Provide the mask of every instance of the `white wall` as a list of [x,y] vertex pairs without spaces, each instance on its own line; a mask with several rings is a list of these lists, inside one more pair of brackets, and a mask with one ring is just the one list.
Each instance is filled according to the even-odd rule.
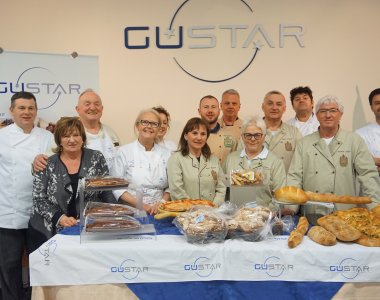
[[[217,29],[206,31],[216,36],[216,47],[211,49],[189,49],[189,45],[209,43],[208,39],[192,39],[184,32],[184,45],[182,49],[166,50],[158,49],[154,44],[154,26],[165,30],[175,12],[184,1],[180,0],[82,0],[78,1],[70,0],[61,1],[51,0],[0,0],[0,45],[4,50],[52,53],[70,53],[75,50],[81,55],[99,55],[99,71],[100,93],[103,99],[105,108],[103,120],[116,130],[125,144],[134,138],[133,122],[140,109],[160,104],[169,109],[173,120],[169,138],[177,140],[184,124],[191,117],[197,115],[198,100],[204,95],[213,94],[219,98],[225,89],[234,88],[240,92],[242,104],[241,116],[261,112],[261,100],[268,90],[277,89],[283,92],[288,100],[290,89],[300,85],[310,85],[317,100],[327,94],[335,94],[341,97],[345,104],[342,126],[349,130],[374,119],[366,100],[370,91],[380,86],[379,78],[380,62],[379,46],[380,26],[380,0],[317,0],[244,0],[253,10],[252,14],[241,0],[191,0],[185,3],[175,18],[174,29],[183,24],[185,31],[191,26],[202,25],[248,24],[249,29],[237,31],[237,48],[231,48],[230,31]],[[254,50],[253,45],[245,49],[241,47],[250,32],[256,24],[261,24],[274,43],[274,48],[269,47],[262,36],[256,35],[255,42],[259,39],[265,44],[246,71],[234,79],[219,83],[210,83],[197,80],[184,73],[174,62],[173,57],[177,58],[191,71],[202,76],[216,79],[227,77],[239,71],[248,61]],[[150,26],[151,47],[144,50],[129,50],[124,45],[124,28],[131,26]],[[286,38],[284,48],[279,48],[279,26],[281,24],[301,24],[305,30],[303,37],[304,47],[300,47],[295,38]],[[144,31],[133,35],[134,43],[142,41]],[[290,118],[293,114],[289,100],[284,120]]]

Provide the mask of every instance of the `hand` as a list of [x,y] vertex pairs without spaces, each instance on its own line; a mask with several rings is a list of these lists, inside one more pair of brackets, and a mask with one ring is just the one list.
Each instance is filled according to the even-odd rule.
[[62,215],[59,221],[59,223],[60,225],[65,227],[69,227],[73,226],[77,224],[77,220],[75,218],[66,216],[67,215]]
[[33,171],[36,172],[42,171],[46,168],[48,156],[43,154],[39,154],[34,158],[33,165]]
[[157,213],[158,211],[158,207],[160,203],[159,201],[154,204],[152,205],[147,204],[143,204],[143,208],[149,215],[153,215]]

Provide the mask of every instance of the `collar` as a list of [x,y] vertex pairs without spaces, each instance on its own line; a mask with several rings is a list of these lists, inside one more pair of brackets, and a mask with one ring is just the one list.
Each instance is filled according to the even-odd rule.
[[210,134],[214,134],[219,133],[217,132],[221,129],[221,125],[217,122],[216,126],[212,129],[210,129]]
[[37,127],[34,126],[31,131],[30,133],[25,133],[24,130],[15,123],[13,123],[10,125],[8,126],[13,126],[14,130],[20,133],[27,134],[31,134],[34,130],[35,132],[35,128]]
[[304,122],[300,121],[297,117],[298,116],[295,116],[295,120],[302,123],[308,123],[312,122],[312,121],[315,117],[314,112],[312,112],[312,113],[308,119],[309,120],[307,120]]
[[155,150],[157,149],[157,145],[155,142],[151,150],[150,151],[146,151],[145,147],[140,143],[138,139],[137,138],[136,143],[138,150],[140,150],[144,152],[156,151]]
[[[261,159],[266,159],[269,153],[269,151],[265,145],[264,144],[263,150],[256,156],[252,159],[250,160]],[[243,148],[240,154],[240,157],[242,158],[246,157],[248,161],[249,160],[245,150],[245,148]]]

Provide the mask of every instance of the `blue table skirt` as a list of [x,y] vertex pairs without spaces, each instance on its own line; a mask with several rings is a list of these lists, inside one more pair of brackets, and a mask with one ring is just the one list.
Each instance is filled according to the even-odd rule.
[[[158,283],[129,283],[128,286],[136,295],[140,300],[191,300],[250,299],[267,299],[274,300],[278,299],[285,300],[302,300],[306,299],[315,300],[323,300],[331,299],[341,287],[344,283],[328,282],[297,282],[275,281],[207,281],[203,282],[195,281],[194,282]],[[173,218],[169,218],[157,221],[151,216],[149,216],[149,221],[154,224],[157,234],[174,235],[179,235],[180,233],[172,223]],[[74,226],[63,230],[59,233],[69,235],[79,235],[79,226]]]

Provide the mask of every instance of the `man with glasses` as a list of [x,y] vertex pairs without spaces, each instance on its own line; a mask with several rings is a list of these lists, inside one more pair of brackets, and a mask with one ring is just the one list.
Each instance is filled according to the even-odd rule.
[[296,114],[294,118],[290,119],[287,123],[298,128],[303,136],[310,134],[318,130],[319,124],[315,114],[313,112],[313,108],[314,104],[312,92],[308,86],[304,87],[300,86],[295,88],[290,91],[290,99],[294,110]]
[[[355,196],[359,194],[355,183],[357,178],[360,185],[360,190],[363,196],[367,196],[371,198],[373,202],[380,202],[380,180],[370,153],[363,139],[355,133],[348,132],[340,128],[340,122],[344,108],[340,100],[335,96],[330,95],[323,98],[316,104],[316,113],[320,126],[319,131],[304,137],[297,145],[288,173],[287,184],[299,187],[307,191],[311,191],[317,193],[329,193],[339,195],[348,195]],[[348,209],[354,205],[345,204],[337,204],[337,209]]]
[[380,176],[380,88],[377,88],[370,93],[369,98],[369,102],[372,112],[374,113],[376,122],[367,125],[361,128],[356,131],[365,141],[372,155],[375,162],[376,167]]
[[208,95],[203,97],[200,101],[198,110],[199,114],[203,120],[207,123],[210,129],[210,135],[207,141],[212,153],[219,158],[220,163],[222,166],[227,156],[227,155],[236,150],[238,143],[238,139],[229,131],[222,128],[218,120],[220,114],[219,103],[215,97],[211,95]]
[[[100,120],[102,116],[103,108],[102,101],[99,95],[93,89],[88,89],[80,94],[76,110],[85,128],[87,140],[87,148],[100,151],[106,159],[108,167],[111,173],[114,164],[114,160],[116,153],[116,149],[120,144],[119,139],[115,132],[108,126],[102,123]],[[47,155],[40,155],[35,158],[33,165],[34,171],[41,171],[46,167],[47,159]]]
[[267,93],[264,98],[262,105],[262,109],[264,113],[264,120],[266,124],[267,130],[265,141],[268,149],[282,159],[284,163],[286,172],[288,169],[295,149],[296,141],[302,138],[300,131],[295,127],[283,122],[282,117],[286,109],[286,104],[284,95],[280,92],[275,90]]

